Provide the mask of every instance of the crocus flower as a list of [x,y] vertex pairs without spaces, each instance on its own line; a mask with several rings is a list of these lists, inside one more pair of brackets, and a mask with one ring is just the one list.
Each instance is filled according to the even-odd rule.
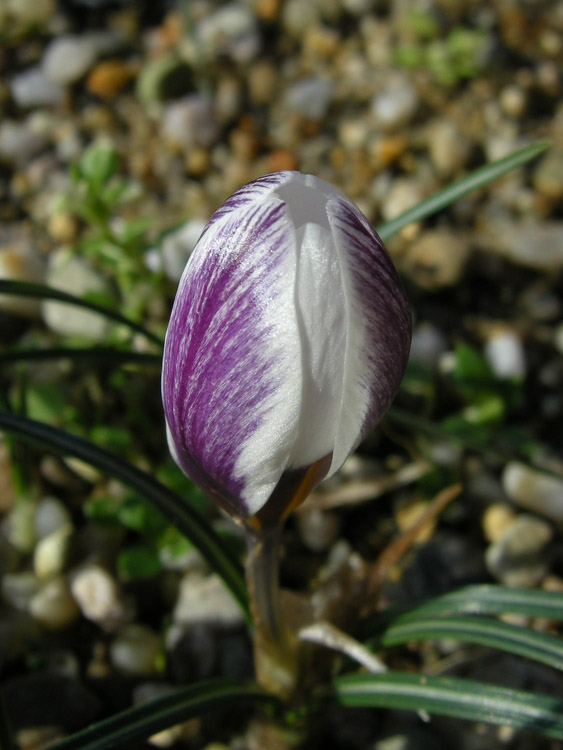
[[213,214],[186,265],[175,300],[165,342],[162,389],[170,451],[180,468],[238,520],[260,522],[283,518],[321,479],[333,475],[386,411],[399,386],[408,357],[411,334],[411,316],[401,283],[384,245],[361,211],[339,190],[311,175],[285,171],[262,176],[238,190]]

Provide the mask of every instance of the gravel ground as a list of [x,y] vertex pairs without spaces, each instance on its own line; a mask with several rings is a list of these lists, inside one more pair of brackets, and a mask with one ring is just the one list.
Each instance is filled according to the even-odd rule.
[[[544,137],[553,144],[539,159],[393,237],[387,245],[403,277],[414,311],[413,350],[404,387],[388,420],[287,525],[282,576],[287,587],[303,591],[340,560],[354,553],[372,561],[398,532],[407,528],[441,489],[459,481],[464,491],[436,522],[426,528],[401,566],[394,566],[382,594],[382,604],[440,593],[468,583],[494,582],[563,591],[563,390],[562,284],[563,252],[563,111],[562,106],[563,2],[482,1],[272,0],[138,2],[0,0],[0,278],[42,282],[116,306],[162,334],[179,274],[207,218],[235,188],[265,172],[291,168],[314,174],[340,187],[377,226],[475,168]],[[252,676],[251,646],[240,613],[219,580],[209,574],[199,556],[124,488],[83,463],[0,442],[0,560],[1,580],[0,662],[9,712],[22,750],[42,747],[91,721],[185,683],[217,675],[241,678]],[[121,371],[77,362],[2,363],[3,400],[29,415],[83,435],[146,468],[187,494],[236,548],[242,544],[238,532],[174,471],[166,454],[157,372],[131,367]],[[322,747],[372,750],[560,748],[562,744],[506,730],[433,717],[431,724],[394,712],[341,712],[327,717]],[[100,344],[148,346],[100,317],[53,303],[0,296],[1,349]],[[390,663],[557,694],[563,689],[556,672],[475,647],[439,641],[389,653]],[[153,745],[212,749],[256,747],[239,716],[191,721],[153,739]],[[122,190],[106,211],[87,197],[103,158],[107,168],[97,188]],[[536,627],[557,633],[554,622],[537,622]]]

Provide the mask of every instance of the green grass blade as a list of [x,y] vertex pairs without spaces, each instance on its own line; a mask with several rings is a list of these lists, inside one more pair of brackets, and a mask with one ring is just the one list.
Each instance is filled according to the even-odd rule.
[[452,184],[393,219],[380,225],[375,228],[384,242],[410,224],[428,217],[434,214],[458,200],[474,190],[484,186],[501,176],[535,158],[550,146],[550,141],[539,141],[521,149],[503,158],[483,166]]
[[59,359],[65,359],[75,362],[91,362],[115,366],[128,364],[157,367],[161,367],[162,357],[158,354],[123,350],[111,347],[103,347],[95,346],[86,348],[74,348],[58,347],[39,349],[25,349],[17,348],[0,352],[0,364],[7,364],[20,362],[41,361],[47,361]]
[[155,733],[179,723],[213,710],[220,710],[235,705],[252,704],[274,710],[280,704],[275,697],[266,693],[259,686],[242,684],[224,680],[209,680],[177,691],[162,698],[141,704],[95,724],[50,746],[47,750],[115,750],[133,746]]
[[249,623],[252,619],[249,612],[247,593],[242,566],[230,553],[208,523],[179,496],[163,485],[152,476],[113,454],[80,437],[54,427],[7,412],[0,412],[0,428],[26,441],[40,444],[53,451],[78,458],[121,481],[138,492],[154,504],[168,519],[171,523],[187,536],[213,569],[223,580],[241,606]]
[[393,607],[370,618],[361,625],[356,636],[362,640],[376,636],[399,619],[403,622],[407,619],[415,621],[424,617],[439,617],[464,614],[491,616],[506,614],[512,614],[563,621],[563,594],[559,592],[520,588],[512,588],[493,584],[468,586],[426,601]]
[[338,678],[334,684],[337,699],[343,706],[402,709],[416,711],[422,711],[464,719],[502,725],[539,733],[563,740],[563,698],[535,694],[452,677],[418,675],[394,672],[380,674],[357,674]]
[[97,313],[142,335],[160,347],[163,347],[163,340],[140,324],[133,321],[111,309],[79,297],[45,285],[32,283],[0,279],[0,294],[30,297],[38,299],[51,299],[67,304],[84,308]]
[[506,623],[498,620],[473,616],[456,617],[442,617],[400,618],[394,622],[380,635],[375,638],[375,646],[391,647],[413,641],[432,640],[446,638],[480,645],[505,651],[563,670],[563,639],[527,628]]

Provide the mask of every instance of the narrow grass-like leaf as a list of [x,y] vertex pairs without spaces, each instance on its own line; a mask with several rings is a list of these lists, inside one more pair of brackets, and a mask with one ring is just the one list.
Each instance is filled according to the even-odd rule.
[[549,665],[563,671],[563,639],[527,628],[510,624],[494,619],[475,616],[451,617],[422,617],[415,619],[411,616],[407,618],[399,618],[374,639],[376,646],[389,647],[413,641],[432,640],[445,638],[477,644],[505,651]]
[[539,141],[521,149],[505,157],[483,166],[452,184],[393,219],[376,227],[378,233],[384,242],[410,224],[428,217],[434,214],[458,200],[474,190],[484,186],[501,176],[535,158],[550,146],[550,141]]
[[57,347],[37,349],[29,349],[17,348],[0,352],[0,364],[30,361],[46,361],[60,359],[65,359],[75,362],[92,361],[107,365],[118,366],[127,364],[160,367],[162,359],[161,355],[143,352],[128,351],[110,347],[95,346],[84,348],[75,348]]
[[0,428],[29,442],[39,443],[52,451],[78,458],[121,481],[155,504],[174,526],[187,536],[213,569],[223,580],[241,606],[249,624],[251,620],[242,566],[230,553],[208,523],[179,496],[163,485],[152,476],[104,449],[84,439],[57,428],[7,412],[0,412]]
[[255,685],[247,685],[230,681],[217,679],[195,684],[158,699],[141,704],[95,724],[69,737],[50,746],[47,750],[114,750],[133,746],[155,733],[213,710],[217,711],[236,705],[250,704],[274,710],[280,705],[278,700]]
[[388,708],[421,711],[476,721],[492,723],[535,732],[563,740],[563,698],[531,693],[453,677],[419,675],[396,672],[388,672],[381,674],[358,674],[340,677],[333,683],[337,698],[342,705],[352,707]]
[[0,294],[30,297],[38,299],[52,299],[66,304],[81,307],[93,311],[142,335],[160,347],[163,347],[163,340],[140,324],[133,321],[111,309],[71,294],[62,291],[46,285],[24,282],[0,279]]
[[559,592],[520,588],[512,588],[499,585],[470,585],[453,592],[444,594],[430,600],[392,607],[371,617],[358,628],[357,637],[362,640],[375,636],[389,626],[396,622],[415,621],[422,618],[429,618],[463,614],[490,616],[505,614],[514,614],[529,617],[539,617],[563,621],[563,594]]

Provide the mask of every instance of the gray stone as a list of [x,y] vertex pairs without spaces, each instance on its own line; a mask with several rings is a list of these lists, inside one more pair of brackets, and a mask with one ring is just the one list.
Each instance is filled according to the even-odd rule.
[[42,67],[47,78],[57,84],[66,85],[71,84],[79,80],[88,72],[95,62],[98,54],[98,46],[94,38],[89,36],[69,35],[63,35],[53,39],[45,49],[42,60]]
[[490,221],[483,237],[485,247],[492,248],[514,262],[518,264],[542,271],[560,271],[563,267],[563,221],[546,221],[539,223],[514,222],[505,220]]
[[508,463],[505,468],[502,477],[503,488],[510,499],[520,507],[547,518],[563,528],[563,480],[555,476],[538,471],[522,463],[513,461]]
[[40,589],[41,583],[37,576],[31,570],[18,572],[6,573],[2,576],[1,585],[1,592],[3,601],[10,606],[20,610],[27,610],[31,600]]
[[306,506],[296,514],[297,522],[301,538],[306,547],[315,552],[319,552],[328,549],[337,540],[341,527],[340,516],[334,513],[313,508],[308,510]]
[[162,131],[167,140],[174,146],[178,148],[187,148],[195,146],[209,147],[216,141],[220,133],[220,127],[215,116],[212,101],[205,96],[198,94],[192,94],[167,105],[163,112],[162,119]]
[[531,515],[521,514],[511,523],[499,539],[488,547],[485,557],[487,567],[492,576],[501,583],[507,586],[518,587],[533,587],[538,585],[546,575],[549,569],[549,562],[548,547],[553,535],[552,528],[544,521]]
[[523,379],[527,371],[525,353],[521,338],[511,329],[501,329],[495,331],[490,335],[485,344],[484,354],[487,361],[497,378],[505,380],[514,378]]
[[451,120],[444,118],[429,124],[428,145],[431,161],[437,172],[443,178],[457,173],[466,163],[470,153],[471,143],[459,130]]
[[16,75],[11,79],[10,86],[13,99],[18,106],[24,108],[29,108],[47,106],[56,106],[62,102],[65,94],[64,89],[61,85],[49,79],[41,66],[33,66]]
[[402,270],[414,279],[416,283],[427,289],[437,289],[454,285],[461,279],[470,251],[469,244],[465,236],[445,230],[432,230],[424,233],[408,247],[403,263]]
[[415,114],[420,104],[416,90],[407,78],[398,75],[386,85],[385,89],[374,97],[371,104],[371,112],[377,125],[386,130],[392,130],[409,122]]
[[286,91],[285,102],[287,108],[290,113],[299,115],[311,120],[322,120],[327,114],[331,99],[333,87],[331,83],[316,76],[312,76],[292,84]]
[[54,630],[63,629],[72,623],[78,616],[79,610],[70,592],[66,579],[62,576],[58,576],[47,581],[29,602],[29,612],[37,621],[46,627]]
[[70,513],[65,505],[61,501],[54,497],[44,497],[37,505],[35,513],[35,525],[37,537],[40,539],[54,532],[70,523],[71,519]]
[[109,631],[113,630],[127,622],[131,614],[125,603],[117,581],[113,577],[105,568],[95,564],[89,564],[72,576],[71,587],[72,594],[83,616]]
[[233,627],[241,624],[245,621],[242,612],[223,582],[217,575],[203,576],[198,573],[189,573],[181,579],[176,603],[173,614],[174,623],[186,626],[201,623],[213,624],[224,627]]
[[197,26],[195,31],[198,41],[198,45],[204,57],[216,57],[225,55],[242,64],[247,63],[255,58],[260,48],[261,42],[255,16],[249,9],[238,3],[232,2],[224,5],[202,20]]
[[4,120],[0,125],[0,159],[12,164],[21,165],[25,165],[37,154],[46,147],[49,141],[45,134],[33,129],[29,120],[22,122],[18,122],[11,120]]
[[110,660],[115,667],[125,673],[135,675],[150,675],[155,672],[157,659],[160,649],[160,637],[148,627],[138,624],[131,624],[122,629],[110,645]]
[[410,354],[411,361],[415,362],[430,370],[437,370],[440,358],[447,349],[447,342],[443,333],[429,322],[423,322],[416,326],[413,332]]

